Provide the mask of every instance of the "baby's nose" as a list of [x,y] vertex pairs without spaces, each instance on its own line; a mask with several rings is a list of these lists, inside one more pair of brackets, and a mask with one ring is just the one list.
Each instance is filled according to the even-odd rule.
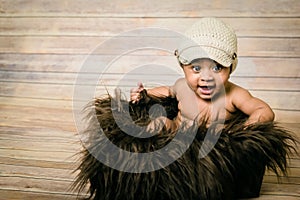
[[207,70],[203,70],[200,74],[200,80],[203,81],[212,81],[213,80],[213,76],[211,72]]

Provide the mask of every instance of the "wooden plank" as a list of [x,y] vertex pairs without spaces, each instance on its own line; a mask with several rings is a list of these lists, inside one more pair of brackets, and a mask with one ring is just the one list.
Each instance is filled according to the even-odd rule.
[[273,109],[273,110],[275,114],[275,121],[282,123],[299,123],[300,117],[300,112],[298,111],[294,112],[294,111],[281,110],[277,110]]
[[24,150],[34,151],[49,152],[69,152],[75,154],[81,150],[80,140],[78,138],[78,140],[77,144],[73,143],[65,142],[64,143],[62,138],[59,142],[55,141],[50,140],[52,139],[37,140],[33,140],[29,138],[16,140],[17,139],[13,139],[6,135],[7,136],[2,136],[2,133],[1,135],[0,143],[1,149],[11,150],[10,149],[23,151]]
[[281,199],[288,200],[298,200],[299,198],[299,197],[291,195],[275,195],[263,194],[258,198],[253,198],[253,200],[259,199],[260,200],[283,200]]
[[[85,73],[80,74],[74,73],[62,73],[40,72],[25,72],[3,71],[0,74],[0,80],[4,80],[7,82],[34,83],[49,84],[57,84],[72,85],[76,84],[76,80],[78,75],[79,75],[83,78],[79,79],[86,85],[94,84],[99,78],[109,87],[118,85],[120,80],[122,80],[122,86],[133,86],[137,80],[143,80],[150,81],[156,83],[163,83],[167,81],[165,80],[170,80],[170,82],[175,82],[176,79],[183,76],[182,73],[165,74],[161,74],[161,72],[153,71],[146,74],[143,69],[138,71],[143,71],[143,73],[130,73],[126,74],[120,73],[108,73],[103,74],[99,73],[95,74]],[[261,77],[240,77],[232,76],[230,80],[235,83],[247,89],[254,90],[281,90],[285,92],[288,91],[299,91],[300,85],[300,78],[283,78],[275,77],[277,78]]]
[[74,158],[71,158],[78,152],[74,152],[58,151],[52,150],[41,152],[43,151],[26,150],[22,150],[22,151],[14,149],[4,149],[0,148],[0,153],[1,155],[5,155],[7,157],[19,159],[22,158],[27,159],[31,159],[47,161],[55,161],[53,162],[67,161],[71,163],[74,162]]
[[[292,59],[286,58],[245,58],[241,57],[243,58],[239,58],[237,68],[235,72],[233,72],[233,75],[240,76],[247,76],[258,77],[269,77],[267,76],[275,77],[279,76],[280,77],[300,77],[299,67],[300,59],[296,58],[290,58]],[[282,67],[287,65],[289,70],[286,70],[286,67]],[[285,71],[289,71],[290,69],[291,73]]]
[[[66,137],[66,141],[74,142],[76,137],[76,128],[73,119],[73,114],[71,109],[66,110],[62,108],[47,108],[47,106],[43,107],[39,107],[37,103],[35,106],[28,106],[22,105],[22,104],[18,106],[9,104],[11,107],[1,108],[2,118],[0,123],[3,128],[2,133],[10,133],[13,135],[22,132],[22,135],[18,137],[31,135],[33,137],[47,137],[48,134],[48,140],[51,134],[51,138],[55,140],[55,138],[60,139]],[[23,110],[21,112],[17,111],[19,109]],[[41,101],[45,103],[50,101]],[[34,102],[40,102],[39,100]]]
[[[45,142],[53,143],[61,145],[64,143],[70,145],[65,148],[73,147],[71,148],[76,148],[79,144],[79,136],[75,135],[77,133],[69,134],[64,134],[64,130],[60,130],[61,132],[61,136],[54,135],[60,131],[50,128],[52,127],[43,127],[48,131],[44,131],[38,132],[40,133],[30,131],[31,129],[35,129],[38,128],[34,126],[30,127],[25,127],[16,123],[16,125],[12,126],[1,126],[1,137],[2,142],[6,141],[8,142],[12,141],[25,142],[30,142],[34,143]],[[21,129],[24,131],[15,131],[18,130]]]
[[6,149],[32,150],[37,151],[53,151],[58,152],[62,151],[69,152],[79,152],[81,149],[80,136],[75,133],[70,134],[65,134],[65,131],[54,130],[50,128],[44,127],[44,130],[39,132],[35,131],[30,131],[37,128],[31,127],[18,127],[18,125],[14,127],[10,127],[4,126],[0,127],[0,136],[1,134],[0,144],[1,148]]
[[[19,106],[29,106],[34,107],[38,109],[43,108],[57,109],[70,110],[72,109],[72,101],[70,100],[55,100],[41,99],[25,98],[19,97],[21,98],[9,96],[8,97],[2,96],[0,96],[0,107],[3,105],[7,105],[14,106],[18,105]],[[46,131],[42,129],[40,130],[37,131]],[[60,133],[61,135],[61,130]]]
[[[300,98],[300,92],[293,92],[293,93],[282,91],[283,92],[279,91],[249,91],[251,92],[253,96],[257,97],[263,100],[267,103],[274,109],[280,109],[293,110],[297,110],[299,111],[300,106],[300,102],[296,100]],[[288,98],[288,99],[286,98],[287,96]]]
[[[23,127],[40,128],[55,129],[65,131],[72,131],[76,132],[77,131],[74,122],[65,122],[65,119],[60,118],[62,122],[54,121],[41,120],[31,121],[29,120],[34,120],[30,117],[26,117],[28,118],[23,119],[20,117],[14,117],[13,114],[8,114],[10,115],[6,117],[1,116],[0,119],[1,119],[0,126],[14,126]],[[72,118],[67,118],[67,120],[72,120]],[[288,119],[293,117],[291,117],[289,115]],[[34,112],[38,112],[37,110]],[[292,113],[291,113],[292,115],[294,114]]]
[[65,100],[72,100],[72,94],[73,87],[69,85],[62,85],[60,86],[52,84],[42,84],[16,83],[2,82],[0,86],[0,95],[3,96],[26,97],[24,98],[50,99]]
[[[169,66],[175,70],[178,69],[180,70],[176,58],[173,56],[153,56],[155,55],[143,56],[125,55],[116,60],[116,56],[106,56],[100,55],[96,56],[80,55],[76,55],[69,54],[65,55],[45,54],[8,54],[0,53],[0,70],[4,71],[45,72],[66,73],[64,72],[75,73],[88,67],[84,63],[85,59],[88,58],[94,60],[95,66],[106,66],[115,59],[115,63],[122,63],[123,68],[117,67],[115,71],[111,70],[112,73],[124,73],[128,72],[130,68],[139,66],[142,64],[149,64],[154,63]],[[239,57],[238,66],[236,70],[233,74],[233,76],[268,77],[286,77],[293,78],[300,77],[299,66],[300,58],[280,58],[264,57],[260,58],[254,57]],[[104,70],[96,67],[87,69],[84,71],[91,73],[99,73]],[[285,69],[288,65],[288,70]]]
[[4,189],[0,188],[0,192],[1,196],[0,199],[7,200],[31,200],[35,199],[40,200],[54,200],[52,199],[59,200],[76,200],[76,194],[57,194],[46,192],[27,191],[23,191],[12,188],[13,189]]
[[19,126],[17,123],[13,126],[1,126],[0,129],[1,139],[4,139],[6,136],[11,138],[12,139],[20,140],[28,138],[29,139],[33,141],[48,140],[52,140],[56,142],[61,142],[76,143],[77,140],[78,142],[78,137],[75,132],[67,131],[62,130],[53,128],[53,129],[46,127],[41,128],[33,127],[25,127]]
[[48,169],[48,168],[53,169],[51,168],[58,169],[65,169],[69,170],[71,169],[75,169],[74,165],[75,166],[76,166],[75,161],[69,161],[71,160],[63,161],[52,161],[42,160],[23,158],[16,158],[8,157],[4,155],[1,155],[0,158],[0,163],[10,165],[23,166],[38,167]]
[[298,184],[299,186],[300,182],[300,179],[299,174],[292,173],[291,172],[289,177],[282,177],[278,178],[277,176],[273,175],[274,176],[266,175],[265,174],[264,178],[263,182],[266,183],[277,183],[282,184],[280,183],[287,184]]
[[[21,71],[36,71],[59,72],[76,72],[80,71],[83,63],[88,55],[79,55],[73,54],[75,55],[69,54],[66,55],[62,54],[11,54],[2,52],[0,55],[0,70]],[[113,56],[107,56],[107,57],[99,55],[98,61],[107,62],[113,59]],[[137,60],[136,55],[134,59],[132,56],[130,60],[130,57],[127,62],[131,60]]]
[[[51,123],[63,124],[68,125],[72,125],[73,119],[73,115],[72,110],[62,110],[64,109],[59,110],[43,108],[38,109],[38,108],[31,107],[17,106],[1,106],[1,112],[0,116],[3,117],[5,116],[16,122],[15,119],[22,119],[23,117],[24,121],[28,121],[27,120],[37,123],[37,124],[45,122]],[[18,113],[17,115],[15,114]]]
[[285,184],[267,183],[263,183],[261,189],[261,194],[265,194],[280,195],[288,195],[293,196],[300,197],[300,192],[299,185],[297,184],[294,185],[290,184]]
[[7,177],[11,176],[16,177],[32,178],[54,180],[72,182],[75,178],[76,174],[74,173],[72,168],[68,169],[46,168],[48,169],[38,167],[26,166],[11,165],[5,164],[0,164],[1,171],[1,175],[0,176]]
[[[22,116],[17,116],[13,113],[11,113],[17,110],[13,109],[10,113],[7,109],[5,113],[6,114],[2,113],[0,119],[1,119],[0,126],[14,126],[21,127],[42,128],[46,128],[50,130],[51,131],[52,129],[57,130],[68,131],[72,131],[76,134],[76,128],[75,123],[73,120],[73,116],[72,112],[69,112],[69,117],[63,117],[58,114],[54,114],[52,115],[53,119],[51,120],[47,119],[45,115],[42,119],[37,118],[43,115],[35,116],[34,116],[37,112],[41,112],[36,109],[30,109],[30,113],[29,111],[27,115],[26,114],[22,114]],[[4,109],[2,110],[1,108],[1,111],[5,111]]]
[[[51,137],[51,135],[43,136],[41,133],[41,136],[37,137],[29,135],[24,135],[23,133],[13,134],[14,135],[6,133],[9,131],[3,131],[1,134],[1,140],[0,138],[1,147],[4,148],[26,149],[30,148],[31,149],[36,150],[36,149],[45,151],[50,149],[51,148],[56,148],[58,152],[59,151],[61,150],[70,151],[79,151],[81,146],[79,135],[76,139],[74,138],[71,140],[68,138],[62,136],[61,138],[55,137]],[[44,145],[40,146],[41,143],[45,143]]]
[[263,78],[257,77],[236,77],[232,76],[230,79],[232,82],[245,88],[245,89],[252,90],[274,90],[286,92],[289,91],[298,91],[299,93],[300,83],[300,78],[273,78],[261,77]]
[[[113,18],[109,19],[105,18],[84,18],[80,17],[62,18],[45,17],[41,18],[36,17],[28,18],[29,17],[23,18],[7,17],[9,18],[0,18],[0,22],[1,36],[21,36],[25,35],[30,36],[115,36],[124,32],[139,28],[153,27],[167,29],[182,33],[199,19],[195,18],[117,18]],[[220,18],[234,28],[238,37],[300,37],[300,18]]]
[[[0,47],[0,52],[13,53],[27,53],[50,54],[88,54],[94,51],[96,54],[107,55],[111,54],[120,56],[122,54],[138,47],[148,47],[150,46],[156,48],[167,48],[166,51],[156,50],[151,51],[139,50],[134,51],[133,55],[137,54],[142,55],[173,55],[174,50],[178,41],[176,38],[171,38],[167,40],[163,37],[155,37],[157,38],[149,37],[124,37],[116,39],[119,42],[115,42],[109,37],[80,37],[76,36],[72,37],[46,36],[28,36],[6,37],[1,36],[0,39],[1,46]],[[238,56],[274,57],[298,57],[300,53],[300,40],[297,38],[238,38],[238,50],[239,48]],[[109,42],[102,43],[107,40]],[[93,50],[97,47],[97,51]]]
[[88,4],[87,2],[82,0],[67,1],[53,0],[39,1],[35,0],[30,2],[22,0],[18,0],[12,5],[9,0],[1,0],[1,15],[18,17],[23,16],[56,16],[105,17],[188,17],[213,16],[224,16],[233,17],[237,16],[244,17],[276,17],[295,17],[299,16],[299,2],[296,0],[279,0],[275,3],[271,0],[259,1],[259,0],[236,2],[236,0],[221,1],[215,0],[207,2],[205,1],[200,2],[195,0],[180,1],[169,0],[163,1],[155,0],[150,2],[133,0],[127,1],[118,0],[110,1],[104,1],[90,0]]
[[21,177],[15,176],[17,177],[10,176],[6,177],[0,176],[0,187],[3,189],[10,189],[33,192],[39,192],[55,194],[61,194],[59,195],[66,194],[74,194],[74,193],[67,190],[70,190],[70,186],[72,183],[71,181],[61,180],[63,181],[55,180],[41,179],[35,178]]
[[[277,183],[275,182],[283,183],[287,183],[300,184],[300,169],[299,167],[295,167],[291,164],[290,164],[287,170],[288,172],[288,177],[281,176],[277,179],[276,175],[272,172],[267,171],[265,175],[266,177],[266,179],[264,179],[264,182],[270,182]],[[297,156],[297,157],[290,160],[290,161],[294,163],[295,162],[299,162],[299,156]],[[274,180],[275,181],[270,181],[272,180]],[[268,179],[269,181],[267,181]]]
[[[238,54],[242,56],[256,56],[258,57],[263,56],[267,56],[274,57],[272,56],[285,57],[298,57],[299,55],[298,47],[296,47],[297,39],[299,42],[299,39],[293,38],[294,39],[268,38],[240,38],[238,41]],[[290,53],[290,51],[294,51],[294,53]]]
[[[299,137],[300,124],[298,122],[294,123],[285,123],[281,122],[280,124],[278,121],[277,125],[284,128],[289,131],[293,133],[292,134],[295,136],[293,137]],[[300,163],[299,162],[297,166],[300,167]]]

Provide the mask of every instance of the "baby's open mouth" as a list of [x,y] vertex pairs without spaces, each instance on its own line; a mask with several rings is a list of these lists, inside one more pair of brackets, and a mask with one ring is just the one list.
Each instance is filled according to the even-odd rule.
[[210,86],[206,85],[207,86],[199,86],[201,93],[206,94],[208,95],[212,93],[215,87],[214,85]]
[[203,86],[199,86],[201,89],[206,90],[210,90],[215,88],[215,86],[214,85],[208,86],[210,85],[207,85]]

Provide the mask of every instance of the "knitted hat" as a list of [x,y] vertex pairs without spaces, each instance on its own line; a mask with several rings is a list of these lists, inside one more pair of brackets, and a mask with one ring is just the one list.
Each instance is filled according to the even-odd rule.
[[234,71],[236,67],[237,63],[237,38],[235,33],[233,29],[220,20],[215,18],[203,18],[195,23],[190,29],[186,31],[184,39],[181,43],[179,47],[175,52],[175,54],[181,64],[190,64],[193,60],[201,58],[209,58],[217,62],[225,67],[230,67],[232,64],[232,71]]

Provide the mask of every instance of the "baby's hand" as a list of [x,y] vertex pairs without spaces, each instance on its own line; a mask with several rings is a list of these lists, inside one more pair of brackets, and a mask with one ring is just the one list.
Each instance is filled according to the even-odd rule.
[[141,95],[140,92],[144,90],[144,87],[142,83],[138,83],[137,86],[139,87],[131,89],[130,94],[130,100],[133,102],[131,103],[136,103],[141,99]]

